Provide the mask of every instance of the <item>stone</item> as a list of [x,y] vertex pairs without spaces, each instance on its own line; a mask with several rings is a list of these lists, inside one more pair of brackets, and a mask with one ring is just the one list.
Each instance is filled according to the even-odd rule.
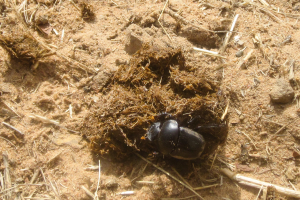
[[272,102],[275,103],[280,103],[285,104],[291,102],[293,99],[295,94],[293,89],[288,82],[283,79],[278,79],[275,85],[270,93],[270,97]]
[[74,148],[79,149],[83,148],[85,146],[82,144],[80,144],[82,140],[82,137],[79,135],[70,134],[66,134],[64,135],[59,135],[58,137],[54,138],[53,137],[53,142],[58,145],[60,146],[64,146],[65,145],[70,146]]
[[139,26],[135,24],[131,24],[127,29],[127,33],[125,43],[125,51],[129,54],[131,55],[137,52],[141,48],[144,43],[150,43],[151,41],[151,36]]

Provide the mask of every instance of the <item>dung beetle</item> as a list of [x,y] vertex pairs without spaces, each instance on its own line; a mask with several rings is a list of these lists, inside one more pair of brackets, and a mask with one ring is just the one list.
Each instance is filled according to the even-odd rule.
[[177,121],[173,119],[169,119],[161,122],[156,122],[151,125],[147,132],[147,138],[152,142],[157,145],[157,147],[162,154],[171,156],[178,159],[190,160],[194,159],[199,158],[203,151],[205,147],[205,141],[202,135],[198,133],[191,129],[184,127],[180,127]]

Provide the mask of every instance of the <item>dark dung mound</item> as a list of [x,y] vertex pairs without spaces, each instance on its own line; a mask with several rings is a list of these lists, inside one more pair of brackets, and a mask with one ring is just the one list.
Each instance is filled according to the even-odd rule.
[[102,155],[112,154],[118,159],[123,158],[135,151],[140,151],[148,153],[155,151],[155,147],[145,137],[147,130],[151,124],[157,120],[160,113],[167,112],[177,119],[179,125],[190,128],[202,134],[207,143],[202,157],[205,157],[212,153],[218,146],[226,140],[228,131],[227,118],[222,121],[221,117],[226,106],[227,100],[220,94],[219,87],[220,82],[215,80],[208,80],[203,73],[199,73],[200,66],[186,66],[185,59],[183,53],[180,49],[156,49],[145,45],[140,51],[135,54],[128,65],[124,65],[120,67],[108,84],[103,93],[98,94],[99,98],[97,102],[91,106],[90,112],[85,119],[81,129],[90,141],[92,150]]

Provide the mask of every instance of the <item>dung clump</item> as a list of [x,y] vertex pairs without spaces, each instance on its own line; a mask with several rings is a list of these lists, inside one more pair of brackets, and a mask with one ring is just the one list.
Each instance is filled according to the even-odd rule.
[[80,5],[81,13],[81,17],[86,21],[93,21],[95,18],[95,14],[93,10],[93,6],[89,4],[86,2],[81,2]]
[[201,157],[205,157],[212,153],[218,146],[226,140],[228,127],[226,118],[223,122],[221,119],[226,103],[226,99],[219,95],[219,82],[208,80],[203,73],[199,73],[194,67],[186,66],[184,56],[181,49],[156,49],[145,44],[142,49],[135,54],[128,65],[122,65],[114,75],[103,92],[103,94],[98,94],[97,102],[91,106],[89,113],[82,124],[81,132],[90,140],[90,145],[93,151],[103,156],[108,155],[112,158],[121,159],[127,156],[134,151],[139,151],[149,153],[156,151],[154,147],[145,137],[148,129],[153,122],[157,121],[160,113],[167,112],[177,119],[180,125],[201,132],[207,143],[206,147]]
[[45,57],[49,52],[50,51],[46,49],[41,46],[40,43],[25,32],[20,28],[17,26],[12,26],[11,29],[0,35],[0,46],[8,52],[11,58],[16,60],[22,63],[23,65],[30,66],[35,63],[41,58]]

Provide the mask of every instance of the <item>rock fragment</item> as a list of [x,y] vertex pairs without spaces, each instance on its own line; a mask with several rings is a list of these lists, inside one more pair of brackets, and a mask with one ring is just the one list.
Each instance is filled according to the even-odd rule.
[[131,55],[138,51],[142,46],[145,43],[149,43],[151,40],[151,36],[139,26],[135,24],[131,24],[127,29],[127,34],[125,44],[125,51],[129,54]]
[[283,104],[291,102],[293,99],[295,94],[293,89],[288,82],[283,79],[278,79],[275,85],[270,93],[270,97],[272,102],[275,103],[281,103]]

